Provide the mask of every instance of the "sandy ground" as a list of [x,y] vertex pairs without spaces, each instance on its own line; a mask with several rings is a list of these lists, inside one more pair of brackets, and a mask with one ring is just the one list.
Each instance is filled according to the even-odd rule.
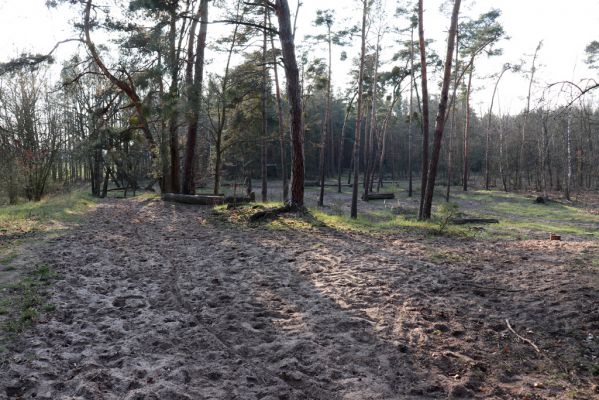
[[[15,342],[0,368],[0,398],[51,399],[430,399],[459,398],[536,399],[599,398],[598,383],[588,368],[599,363],[599,273],[584,262],[589,254],[598,254],[597,242],[484,242],[462,239],[412,237],[405,234],[385,237],[345,233],[323,227],[305,231],[229,225],[214,219],[209,209],[164,203],[157,200],[108,200],[92,213],[85,224],[63,236],[32,248],[24,257],[36,257],[51,264],[61,278],[54,283],[49,300],[57,308]],[[506,318],[517,333],[539,347],[540,353],[508,329]]]

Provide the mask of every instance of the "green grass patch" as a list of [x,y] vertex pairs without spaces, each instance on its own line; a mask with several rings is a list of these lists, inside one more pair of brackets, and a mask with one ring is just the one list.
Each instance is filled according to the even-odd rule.
[[533,220],[527,221],[512,220],[510,221],[504,221],[498,226],[506,231],[513,230],[519,231],[520,235],[524,234],[528,231],[531,231],[547,235],[551,234],[566,235],[570,235],[589,238],[590,237],[599,238],[599,232],[591,227],[587,227],[576,225],[575,223],[567,224],[563,224],[537,221]]
[[20,244],[34,237],[38,233],[54,235],[67,228],[69,224],[80,223],[84,215],[96,206],[98,200],[89,194],[89,188],[81,188],[76,190],[47,197],[38,202],[30,202],[0,207],[0,263],[9,267],[3,270],[9,271],[11,261],[19,254]]
[[480,190],[454,195],[463,210],[472,216],[494,216],[500,220],[500,225],[489,227],[495,238],[499,237],[516,238],[529,237],[531,233],[543,236],[553,233],[555,234],[575,236],[584,238],[599,237],[599,215],[593,215],[581,206],[553,201],[543,204],[535,204],[534,196],[515,193],[507,193],[499,191],[484,191]]
[[[311,207],[307,215],[282,214],[278,218],[264,222],[257,222],[262,229],[277,230],[293,229],[302,230],[307,230],[327,227],[341,231],[373,234],[382,233],[395,233],[407,230],[426,235],[471,236],[472,230],[467,227],[449,225],[443,215],[436,216],[431,221],[419,221],[414,213],[406,212],[401,215],[394,213],[394,208],[372,209],[360,212],[357,219],[353,219],[348,215],[343,213],[343,206],[339,201],[334,201],[329,208]],[[269,202],[242,205],[234,209],[228,209],[226,204],[213,207],[213,216],[215,221],[237,224],[247,224],[251,215],[261,210],[281,207],[283,202]]]
[[0,316],[7,315],[9,314],[10,306],[11,304],[9,300],[7,299],[2,299],[4,300],[0,300]]
[[126,198],[134,198],[135,200],[142,201],[148,200],[159,199],[161,197],[159,193],[150,191],[144,191],[142,192],[135,195],[137,196],[129,196]]
[[56,273],[45,265],[40,265],[30,272],[19,282],[11,285],[6,288],[8,293],[7,297],[0,302],[0,315],[5,316],[3,323],[4,332],[15,335],[20,333],[37,321],[42,313],[53,312],[56,306],[45,303],[45,293],[52,280],[56,278]]
[[30,202],[14,205],[0,207],[0,235],[9,237],[19,235],[24,236],[31,232],[48,230],[51,225],[56,225],[56,223],[75,223],[80,222],[83,215],[95,206],[97,200],[90,195],[88,189],[79,189],[66,193],[47,197],[38,202]]
[[[417,220],[418,200],[417,196],[408,199],[406,191],[393,185],[386,188],[396,192],[397,199],[385,202],[372,202],[365,206],[359,206],[358,219],[350,219],[347,206],[351,200],[347,192],[341,197],[331,192],[327,207],[311,207],[310,211],[315,221],[303,217],[285,216],[261,225],[266,229],[309,229],[324,225],[337,230],[367,233],[389,233],[405,231],[427,235],[465,236],[492,240],[503,239],[507,240],[535,238],[543,238],[552,233],[567,237],[579,237],[585,239],[599,238],[599,214],[593,214],[581,204],[551,201],[546,204],[535,204],[535,195],[528,193],[508,193],[497,190],[472,190],[468,192],[455,191],[451,196],[452,203],[446,203],[443,196],[435,196],[433,218],[429,221],[421,221]],[[231,211],[224,206],[215,207],[215,212],[229,222],[243,222],[256,211],[255,207],[277,207],[282,204],[276,202],[263,204],[258,203]],[[500,224],[478,224],[458,226],[450,224],[451,219],[459,216],[479,218],[499,218]],[[319,191],[317,187],[308,187],[305,192],[308,194]]]
[[1,258],[0,256],[0,264],[7,265],[9,265],[18,255],[19,254],[15,251],[7,251],[5,255],[4,253]]
[[56,306],[54,304],[48,303],[49,304],[44,304],[43,308],[42,306],[43,311],[47,313],[52,312],[56,310]]
[[469,236],[471,231],[467,228],[448,225],[445,227],[443,221],[437,218],[427,221],[423,221],[407,216],[393,214],[391,209],[385,209],[359,213],[357,218],[353,219],[348,215],[330,214],[316,208],[311,210],[316,220],[334,229],[342,231],[350,231],[362,233],[395,233],[403,231],[409,231],[429,235]]
[[283,202],[267,202],[263,203],[257,203],[241,204],[234,208],[229,209],[228,204],[213,206],[212,219],[213,222],[229,223],[234,224],[247,224],[251,215],[262,210],[273,208],[277,208],[283,206]]

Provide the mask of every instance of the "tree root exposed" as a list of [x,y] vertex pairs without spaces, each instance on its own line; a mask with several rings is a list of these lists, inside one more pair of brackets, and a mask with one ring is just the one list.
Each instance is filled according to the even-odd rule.
[[305,207],[288,203],[281,207],[265,209],[257,212],[253,214],[249,217],[249,221],[252,222],[268,221],[273,220],[277,218],[282,214],[295,212],[302,213],[307,213],[307,209]]

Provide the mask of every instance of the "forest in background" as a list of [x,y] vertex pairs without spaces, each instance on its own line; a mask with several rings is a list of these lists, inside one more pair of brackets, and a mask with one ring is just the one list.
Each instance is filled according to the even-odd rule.
[[[290,11],[287,2],[197,1],[132,0],[122,7],[98,5],[91,1],[48,1],[50,7],[79,7],[82,19],[75,27],[82,50],[63,63],[59,81],[48,78],[52,54],[24,54],[0,66],[0,178],[2,201],[12,204],[22,199],[39,201],[45,194],[80,182],[89,182],[94,196],[105,197],[109,190],[136,190],[157,187],[163,192],[194,194],[200,187],[220,195],[226,186],[259,186],[262,200],[289,200],[290,179],[313,185],[353,185],[365,200],[389,181],[405,181],[409,195],[425,197],[428,186],[442,190],[449,202],[452,190],[466,191],[470,185],[507,191],[534,190],[545,196],[551,191],[561,191],[568,200],[573,192],[596,190],[599,184],[598,107],[588,95],[596,85],[592,79],[580,85],[564,81],[539,90],[535,75],[543,42],[519,63],[507,63],[493,76],[485,77],[485,84],[495,87],[488,108],[475,110],[470,102],[477,63],[485,57],[502,57],[502,47],[509,46],[508,34],[500,24],[501,10],[491,10],[481,15],[459,15],[459,1],[454,6],[455,27],[450,32],[446,57],[434,53],[418,28],[427,26],[422,4],[399,3],[394,16],[384,12],[381,1],[362,1],[362,21],[338,21],[333,10],[318,10],[311,34],[296,38],[293,18],[302,6]],[[505,74],[525,74],[530,85],[521,89],[527,106],[517,114],[505,114],[494,98]],[[354,66],[348,88],[333,87],[335,71],[331,48],[343,48],[356,39],[363,42],[361,54],[344,54]],[[598,67],[599,43],[592,41],[586,49],[588,65]],[[393,57],[382,57],[381,38],[394,38]],[[268,179],[282,181],[281,199],[269,195]],[[208,55],[223,65],[217,72],[203,72]],[[226,36],[210,36],[212,26],[223,23],[228,29]],[[292,57],[298,78],[288,80]],[[325,49],[323,58],[309,50],[317,45]],[[439,176],[427,185],[430,170]],[[280,25],[286,10],[288,27]],[[415,182],[420,182],[421,193],[414,193]],[[94,36],[111,39],[102,45]],[[327,202],[322,189],[319,204]],[[211,14],[223,19],[210,20]]]

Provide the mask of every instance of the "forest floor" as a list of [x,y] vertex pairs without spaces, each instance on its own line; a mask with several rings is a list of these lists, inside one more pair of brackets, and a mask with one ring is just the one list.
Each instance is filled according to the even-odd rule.
[[[3,334],[5,349],[0,355],[0,398],[71,399],[396,399],[475,398],[520,399],[599,399],[599,242],[596,237],[599,220],[592,197],[575,204],[559,202],[536,206],[528,196],[486,192],[455,195],[459,210],[469,215],[492,215],[501,219],[501,224],[482,227],[442,227],[442,222],[422,223],[413,220],[415,201],[404,197],[388,202],[359,203],[361,216],[356,222],[346,217],[349,193],[341,194],[327,192],[328,207],[313,210],[312,216],[294,215],[254,225],[246,221],[252,207],[232,210],[166,203],[149,195],[127,200],[109,199],[93,204],[75,205],[77,220],[65,224],[61,230],[20,244],[17,252],[0,262],[5,308],[0,320],[14,335]],[[2,245],[11,244],[10,228],[0,215]],[[562,241],[548,241],[549,232],[562,234]],[[308,205],[314,203],[316,189],[307,192]],[[28,328],[13,321],[35,321]],[[19,273],[20,284],[7,285]]]

